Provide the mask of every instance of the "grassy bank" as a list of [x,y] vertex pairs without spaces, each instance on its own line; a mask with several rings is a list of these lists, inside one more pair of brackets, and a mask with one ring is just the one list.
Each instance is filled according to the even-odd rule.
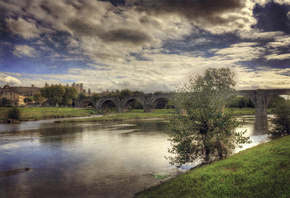
[[288,136],[283,138],[262,144],[246,150],[234,155],[230,158],[197,168],[188,173],[168,181],[158,186],[148,189],[136,197],[140,198],[144,197],[148,197],[152,198],[157,197],[175,198],[176,197],[245,197],[289,197],[290,193],[290,136]]
[[165,118],[169,116],[170,114],[174,112],[174,110],[162,109],[156,109],[155,112],[145,113],[144,114],[143,110],[130,110],[129,112],[123,113],[115,113],[105,114],[101,117],[88,118],[82,119],[74,119],[66,120],[56,121],[56,123],[63,123],[82,122],[100,122],[119,121],[131,120],[140,119],[161,118]]
[[[174,110],[170,109],[155,109],[155,112],[148,113],[144,113],[142,108],[138,110],[134,109],[135,110],[130,110],[129,112],[123,113],[117,113],[117,112],[105,114],[101,117],[88,118],[82,119],[75,119],[56,121],[58,123],[64,123],[85,122],[100,122],[119,121],[131,120],[140,119],[161,118],[167,118],[170,114],[174,113]],[[231,108],[232,111],[234,115],[254,115],[255,113],[255,109],[253,108]],[[270,113],[271,111],[269,108],[268,112]],[[226,109],[226,111],[229,111],[230,109]]]
[[[30,107],[28,108],[19,108],[21,112],[22,117],[21,121],[36,120],[48,119],[57,118],[76,117],[80,117],[98,114],[97,110],[91,109],[82,109],[63,107]],[[142,109],[138,110],[131,110],[126,113],[114,113],[106,114],[102,117],[97,118],[81,119],[68,120],[63,122],[88,122],[111,121],[119,121],[137,119],[160,118],[164,118],[166,117],[175,110],[161,109],[156,109],[155,112],[149,113],[144,113]],[[233,114],[236,115],[255,115],[255,108],[232,108]],[[0,120],[6,119],[7,113],[9,108],[4,107],[0,107]],[[268,113],[271,113],[271,110],[269,108]],[[225,109],[228,110],[230,109]]]
[[[98,113],[95,109],[81,109],[65,107],[33,107],[25,108],[27,107],[23,108],[19,108],[19,109],[21,113],[21,121],[38,120],[49,119],[56,118],[77,117],[88,116],[93,115]],[[10,107],[1,107],[0,110],[0,120],[8,119],[6,118],[7,114]]]

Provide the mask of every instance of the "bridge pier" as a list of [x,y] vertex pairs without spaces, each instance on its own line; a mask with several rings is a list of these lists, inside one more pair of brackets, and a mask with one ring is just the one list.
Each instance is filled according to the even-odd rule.
[[257,89],[259,90],[242,91],[238,92],[244,96],[248,97],[254,104],[255,106],[255,117],[260,119],[261,118],[267,118],[267,107],[269,103],[273,97],[277,96],[277,94],[275,93],[273,93],[267,90],[263,90]]

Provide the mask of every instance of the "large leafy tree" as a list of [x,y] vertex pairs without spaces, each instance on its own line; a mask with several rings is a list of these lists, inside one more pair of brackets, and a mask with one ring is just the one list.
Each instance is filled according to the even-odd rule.
[[37,103],[41,104],[45,99],[42,95],[41,92],[36,92],[33,96],[33,100]]
[[49,100],[49,104],[52,105],[61,104],[63,100],[63,97],[65,93],[65,88],[63,86],[59,85],[54,85],[46,87],[40,89],[41,95]]
[[226,157],[236,146],[244,143],[249,142],[249,138],[243,136],[244,132],[236,132],[234,129],[242,124],[233,118],[231,112],[225,112],[224,109],[228,97],[233,94],[235,83],[233,79],[234,73],[227,68],[216,69],[210,68],[204,72],[204,75],[191,76],[188,83],[178,89],[174,103],[178,113],[173,115],[170,119],[171,137],[172,148],[168,151],[174,155],[168,158],[171,164],[177,166],[200,159],[207,163],[217,158],[221,159]]
[[290,100],[282,100],[277,106],[275,110],[274,109],[275,116],[271,121],[271,122],[273,125],[272,130],[271,128],[270,133],[274,138],[283,136],[288,135],[290,135]]
[[74,99],[78,96],[78,92],[76,88],[72,87],[65,87],[65,92],[63,96],[62,104],[69,106],[71,106],[73,101],[73,99]]

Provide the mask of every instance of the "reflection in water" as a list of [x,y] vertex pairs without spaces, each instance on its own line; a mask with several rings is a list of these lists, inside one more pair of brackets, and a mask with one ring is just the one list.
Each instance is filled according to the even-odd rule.
[[255,119],[254,130],[256,134],[264,134],[268,133],[268,119],[266,118],[257,118]]
[[[174,176],[182,172],[169,165],[164,157],[169,155],[167,150],[170,146],[166,133],[168,123],[163,121],[152,121],[147,121],[101,124],[94,123],[78,124],[54,124],[47,121],[33,123],[29,122],[1,127],[0,132],[0,171],[1,179],[0,197],[113,197],[131,197],[137,192],[147,187],[160,183],[162,175]],[[245,125],[240,130],[248,129],[246,135],[250,135],[253,143],[243,148],[244,149],[268,140],[267,131],[260,130],[263,122],[255,122],[254,116],[240,118],[245,120]],[[29,171],[21,171],[27,167],[32,169]]]

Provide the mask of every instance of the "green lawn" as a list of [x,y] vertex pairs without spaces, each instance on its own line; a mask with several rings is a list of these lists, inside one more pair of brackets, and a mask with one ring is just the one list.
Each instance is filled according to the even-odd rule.
[[118,112],[113,113],[105,114],[101,117],[90,118],[80,119],[72,119],[68,120],[56,121],[57,123],[61,123],[80,122],[101,122],[116,121],[120,121],[137,119],[141,119],[160,118],[165,118],[169,116],[170,114],[174,112],[174,110],[164,109],[156,109],[155,112],[145,113],[144,114],[143,110],[130,110],[129,112],[123,113],[116,113]]
[[[35,120],[50,119],[54,118],[75,117],[88,116],[93,115],[99,113],[94,109],[85,108],[87,109],[81,109],[65,107],[27,107],[21,108],[23,107],[19,108],[19,109],[21,113],[21,121]],[[6,118],[7,114],[10,107],[1,107],[0,110],[0,120],[8,119]]]
[[281,197],[286,198],[290,197],[290,135],[270,142],[265,143],[238,153],[227,159],[218,161],[211,164],[205,165],[198,168],[194,169],[188,173],[163,183],[163,184],[148,189],[136,197],[140,198],[144,197],[157,198],[201,197],[207,198],[210,197],[233,197],[248,198],[265,197],[269,198],[276,197]]
[[[171,114],[175,112],[175,110],[171,109],[155,109],[155,112],[145,113],[144,113],[143,109],[133,109],[128,112],[124,113],[118,113],[116,112],[104,114],[102,117],[89,118],[81,119],[72,119],[68,120],[56,121],[57,123],[61,123],[82,122],[103,122],[116,121],[120,121],[138,119],[162,118],[167,118]],[[255,109],[253,108],[232,108],[231,110],[232,110],[234,115],[254,115],[255,113]],[[226,109],[227,112],[230,109]],[[269,112],[271,111],[269,108]]]
[[[55,118],[78,117],[93,115],[98,114],[96,110],[92,108],[81,109],[65,107],[27,107],[23,108],[19,107],[22,117],[21,121],[36,120],[48,119]],[[65,121],[68,122],[88,122],[109,121],[119,121],[131,119],[137,119],[160,118],[165,118],[175,111],[174,110],[164,109],[156,109],[155,112],[148,113],[144,113],[142,108],[138,110],[134,109],[126,113],[119,113],[115,112],[108,114],[104,114],[104,116],[99,118],[80,119],[76,119],[71,121]],[[232,108],[233,114],[236,115],[255,115],[255,108]],[[6,119],[7,113],[10,107],[0,107],[0,120]],[[268,113],[271,113],[271,110],[269,108]],[[230,109],[225,109],[228,110]]]

